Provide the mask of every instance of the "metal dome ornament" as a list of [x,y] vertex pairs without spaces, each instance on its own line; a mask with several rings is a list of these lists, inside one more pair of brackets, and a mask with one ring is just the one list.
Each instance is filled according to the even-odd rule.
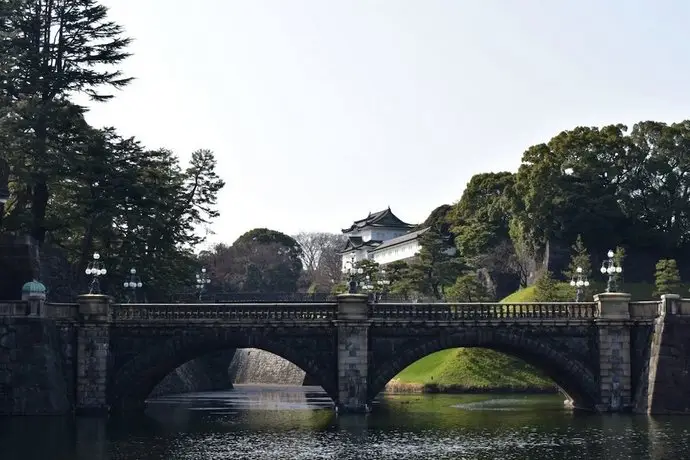
[[93,260],[90,262],[85,270],[85,275],[93,277],[90,285],[89,294],[101,294],[100,286],[99,277],[107,275],[107,270],[104,264],[100,260],[100,256],[97,252],[93,254]]
[[30,298],[40,298],[45,300],[46,296],[47,290],[44,284],[35,279],[32,281],[28,282],[23,285],[22,290],[22,299],[26,300]]

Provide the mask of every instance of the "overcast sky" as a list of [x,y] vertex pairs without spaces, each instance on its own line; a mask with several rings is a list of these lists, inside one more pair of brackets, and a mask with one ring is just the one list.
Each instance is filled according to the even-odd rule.
[[390,206],[399,217],[413,224],[421,221],[437,206],[458,201],[469,178],[476,173],[517,169],[523,150],[575,126],[646,120],[679,121],[690,116],[690,2],[683,0],[560,0],[421,0],[415,1],[337,0],[106,0],[112,19],[122,24],[135,41],[123,70],[137,79],[110,102],[93,106],[88,120],[97,126],[115,126],[123,135],[139,137],[148,148],[172,148],[185,162],[193,150],[206,147],[216,152],[219,174],[228,184],[219,197],[220,217],[212,224],[212,241],[230,242],[250,228],[266,227],[292,234],[301,231],[337,231],[369,213]]

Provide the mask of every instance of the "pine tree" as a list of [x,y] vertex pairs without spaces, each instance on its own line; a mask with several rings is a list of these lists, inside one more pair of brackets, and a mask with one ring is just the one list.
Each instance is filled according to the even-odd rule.
[[459,276],[454,284],[446,290],[448,300],[460,302],[478,302],[489,301],[491,298],[490,294],[486,287],[478,277],[476,273],[470,272]]
[[579,266],[582,270],[581,275],[585,278],[589,279],[591,276],[591,261],[589,253],[582,240],[581,235],[578,234],[577,238],[571,249],[571,257],[570,262],[566,270],[563,271],[563,274],[567,280],[574,279],[577,275],[577,269]]
[[553,302],[571,300],[564,297],[564,292],[559,289],[559,282],[555,279],[550,271],[544,271],[537,279],[535,283],[535,296],[534,300],[538,302]]
[[410,268],[408,264],[404,261],[395,261],[385,266],[386,276],[390,283],[388,291],[393,294],[408,298],[414,290],[409,274]]
[[120,88],[132,81],[110,67],[118,64],[128,56],[125,50],[130,42],[119,25],[107,20],[107,8],[93,0],[5,0],[0,3],[0,119],[0,132],[16,127],[16,120],[20,119],[24,129],[15,131],[14,142],[6,152],[10,163],[16,167],[13,173],[23,184],[23,188],[30,191],[23,206],[31,209],[30,233],[40,244],[46,239],[45,216],[50,197],[49,182],[56,173],[56,167],[66,163],[67,152],[57,144],[63,130],[56,126],[70,105],[65,103],[68,97],[76,92],[84,92],[94,101],[108,100],[113,95],[100,92],[102,86]]
[[437,299],[443,298],[443,288],[453,284],[464,267],[464,263],[457,253],[451,241],[443,234],[438,226],[433,226],[419,237],[421,248],[415,261],[411,263],[408,275],[411,283],[419,293],[433,296]]
[[655,289],[654,296],[660,296],[666,294],[681,294],[681,282],[679,272],[676,261],[673,259],[661,259],[656,263],[655,282]]

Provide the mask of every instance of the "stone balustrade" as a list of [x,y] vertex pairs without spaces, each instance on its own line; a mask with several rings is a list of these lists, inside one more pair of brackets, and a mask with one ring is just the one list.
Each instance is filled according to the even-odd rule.
[[653,319],[658,316],[658,311],[660,303],[660,300],[654,300],[650,301],[639,301],[629,302],[628,310],[630,318],[635,320],[642,319]]
[[8,301],[4,302],[0,302],[0,316],[15,316],[19,317],[24,316],[28,316],[30,312],[29,305],[27,301]]
[[[367,317],[377,320],[470,321],[513,320],[589,320],[601,317],[597,302],[568,302],[476,303],[369,303]],[[337,302],[273,303],[259,302],[255,303],[121,304],[111,304],[110,314],[113,321],[180,321],[199,320],[228,321],[251,321],[336,320],[340,315]],[[662,314],[690,316],[690,300],[669,295],[665,305],[661,300],[639,301],[629,301],[624,297],[617,315],[634,320],[652,320]],[[41,308],[39,316],[58,319],[76,319],[78,312],[78,303],[45,303]],[[0,316],[19,317],[33,315],[28,301],[0,301]]]
[[112,306],[113,321],[187,321],[191,320],[230,321],[304,321],[331,320],[337,318],[337,302],[328,303],[286,304],[275,303],[271,304],[262,303],[228,304],[121,304]]
[[556,302],[548,303],[527,302],[523,303],[470,303],[424,304],[414,303],[410,304],[384,303],[370,305],[370,316],[374,318],[387,319],[457,321],[488,320],[555,319],[591,319],[596,317],[596,302]]

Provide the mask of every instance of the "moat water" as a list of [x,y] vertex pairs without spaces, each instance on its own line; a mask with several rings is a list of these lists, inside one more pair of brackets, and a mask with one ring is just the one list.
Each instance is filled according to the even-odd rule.
[[101,460],[306,459],[569,459],[690,459],[690,417],[652,417],[629,415],[601,415],[574,413],[563,406],[563,398],[557,395],[386,395],[376,402],[373,412],[367,416],[337,415],[332,411],[330,399],[317,387],[246,386],[228,392],[200,393],[163,398],[150,402],[146,415],[126,420],[87,418],[39,417],[0,418],[0,460]]

